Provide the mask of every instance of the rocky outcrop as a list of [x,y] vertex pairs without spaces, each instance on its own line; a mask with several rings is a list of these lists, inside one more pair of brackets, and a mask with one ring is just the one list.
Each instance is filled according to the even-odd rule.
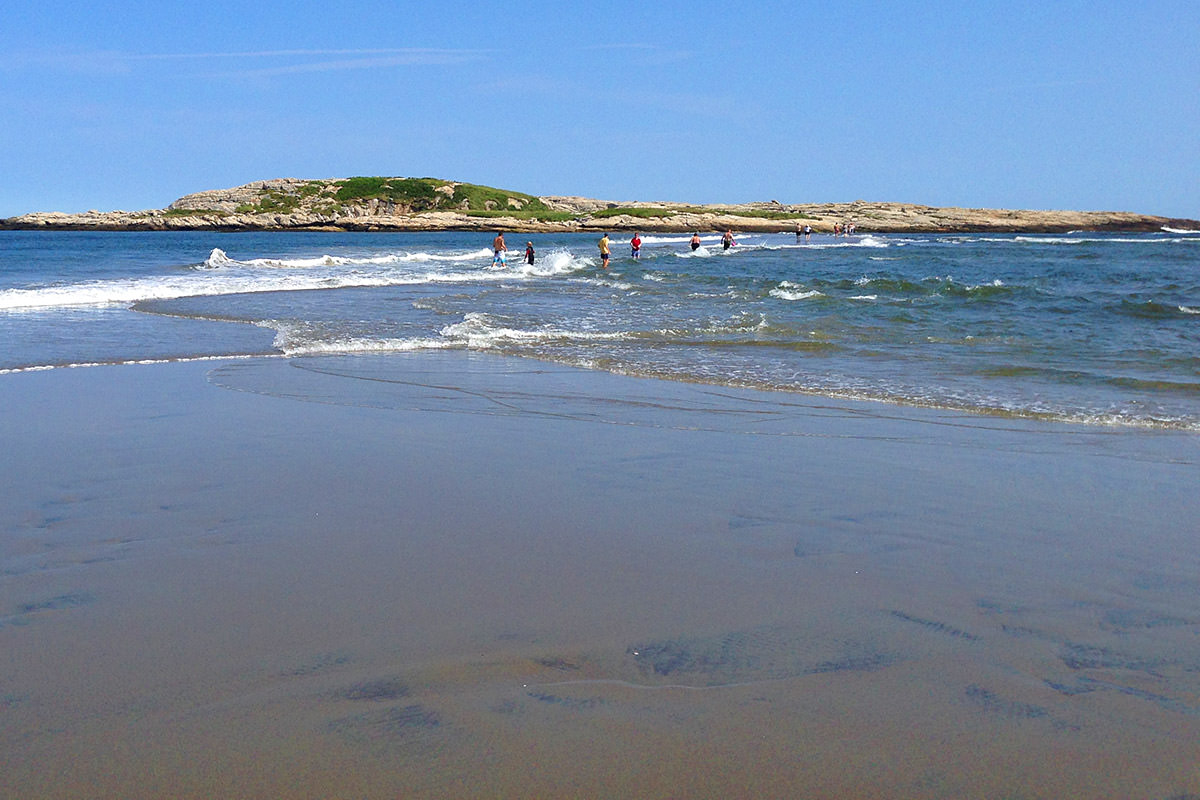
[[753,232],[792,232],[800,225],[809,225],[817,232],[830,232],[835,223],[854,223],[858,232],[1062,232],[1074,230],[1157,231],[1164,227],[1200,230],[1199,221],[1123,212],[1015,210],[968,208],[942,208],[906,203],[865,202],[784,205],[776,201],[723,205],[696,205],[674,202],[615,202],[572,196],[535,196],[469,184],[432,179],[374,178],[312,180],[283,178],[185,195],[161,210],[65,213],[41,212],[0,220],[0,229],[49,230],[334,230],[359,231],[482,230],[500,229],[531,232],[629,230],[668,232],[731,230]]
[[312,182],[300,179],[281,178],[254,182],[234,188],[203,191],[181,197],[167,207],[166,211],[199,210],[212,210],[233,213],[240,207],[257,204],[263,196],[275,192],[290,194],[298,193],[302,186]]

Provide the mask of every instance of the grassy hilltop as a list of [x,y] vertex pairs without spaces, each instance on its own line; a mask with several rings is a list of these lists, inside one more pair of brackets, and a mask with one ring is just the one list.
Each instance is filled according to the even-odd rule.
[[814,218],[800,211],[712,206],[698,206],[675,203],[640,203],[625,205],[575,198],[543,198],[516,191],[434,178],[355,177],[339,180],[271,181],[247,185],[251,193],[231,208],[229,201],[214,196],[223,193],[205,192],[187,196],[173,203],[166,213],[173,216],[243,214],[247,215],[312,213],[328,216],[353,215],[355,211],[368,211],[375,216],[417,215],[439,212],[457,213],[468,217],[503,218],[544,222],[563,222],[580,218],[607,219],[626,216],[638,219],[662,220],[683,215],[716,214],[760,219],[793,220]]

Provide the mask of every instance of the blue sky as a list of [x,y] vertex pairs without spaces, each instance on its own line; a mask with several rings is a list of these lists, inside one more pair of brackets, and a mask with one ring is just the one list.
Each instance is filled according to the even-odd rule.
[[273,177],[430,176],[481,183],[539,194],[577,194],[613,200],[678,200],[692,202],[885,200],[959,206],[1127,210],[1200,219],[1200,2],[994,2],[858,3],[577,2],[436,3],[384,2],[60,2],[8,3],[0,32],[0,217],[38,210],[161,208],[182,194]]

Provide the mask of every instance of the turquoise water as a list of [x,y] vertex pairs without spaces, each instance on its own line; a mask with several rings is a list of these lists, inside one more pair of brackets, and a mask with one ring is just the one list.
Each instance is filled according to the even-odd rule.
[[[595,244],[599,234],[509,235],[512,259],[503,269],[492,268],[490,233],[386,234],[271,233],[261,234],[0,232],[0,370],[246,355],[368,354],[452,348],[504,353],[630,374],[1088,423],[1200,430],[1200,233],[1021,235],[864,235],[846,239],[815,235],[808,244],[782,234],[742,235],[727,253],[713,234],[693,254],[684,235],[646,235],[640,261],[628,257],[627,234],[615,235],[612,269],[601,270]],[[538,249],[533,268],[519,263],[527,239]]]

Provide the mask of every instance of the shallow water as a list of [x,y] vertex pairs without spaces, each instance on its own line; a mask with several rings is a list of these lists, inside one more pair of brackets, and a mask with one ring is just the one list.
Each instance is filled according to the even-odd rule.
[[514,235],[509,266],[492,269],[489,233],[402,234],[4,233],[0,234],[0,369],[268,353],[291,355],[448,349],[498,352],[623,373],[1097,424],[1200,429],[1200,234],[1162,232],[1153,234],[815,236],[807,244],[790,235],[743,235],[727,253],[712,234],[698,252],[687,249],[687,236],[647,235],[640,261],[626,257],[625,239],[617,236],[612,270],[600,270],[593,235],[536,235],[536,265],[518,264],[525,239]]

